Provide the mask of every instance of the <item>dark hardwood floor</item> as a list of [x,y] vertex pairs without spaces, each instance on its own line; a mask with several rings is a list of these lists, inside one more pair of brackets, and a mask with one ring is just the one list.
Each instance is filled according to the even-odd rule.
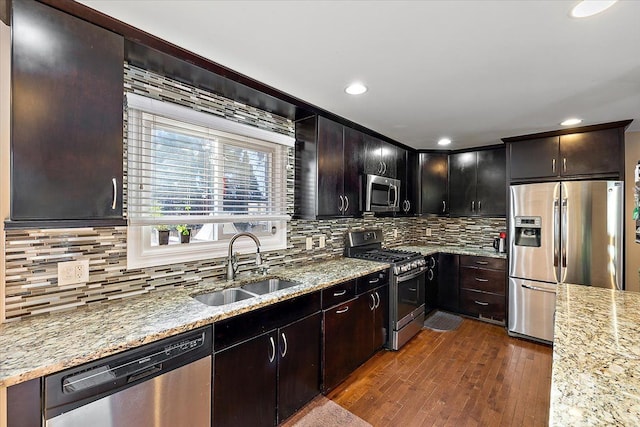
[[456,331],[442,332],[424,330],[397,352],[381,351],[359,368],[326,397],[374,426],[547,426],[551,375],[552,347],[508,337],[504,328],[466,318]]

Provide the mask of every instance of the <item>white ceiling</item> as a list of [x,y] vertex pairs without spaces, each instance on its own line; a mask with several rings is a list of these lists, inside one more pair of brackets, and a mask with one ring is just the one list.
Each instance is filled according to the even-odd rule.
[[[351,120],[414,148],[436,148],[436,141],[445,135],[453,139],[452,149],[500,143],[500,138],[557,129],[560,121],[575,115],[584,119],[583,125],[634,118],[630,130],[640,130],[640,0],[622,0],[600,15],[580,20],[568,16],[575,1],[254,1],[81,0],[86,5],[324,109]],[[370,90],[356,98],[343,92],[351,80],[362,80]]]

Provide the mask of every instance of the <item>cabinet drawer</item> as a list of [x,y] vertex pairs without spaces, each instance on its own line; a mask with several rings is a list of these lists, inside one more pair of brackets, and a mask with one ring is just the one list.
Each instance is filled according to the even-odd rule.
[[368,291],[384,285],[388,283],[388,270],[384,270],[374,273],[361,277],[356,280],[356,293],[359,295]]
[[463,312],[471,315],[480,316],[500,321],[504,321],[505,317],[505,297],[501,295],[490,294],[474,290],[462,289],[460,295],[460,299],[461,309]]
[[325,309],[353,298],[355,296],[356,282],[355,280],[349,280],[351,281],[344,282],[326,289],[322,290],[322,308]]
[[460,280],[460,287],[463,289],[468,289],[489,292],[504,295],[506,288],[506,280],[504,271],[492,270],[470,267],[461,267],[460,271],[461,275]]
[[498,258],[476,256],[460,255],[460,265],[481,268],[485,268],[499,270],[506,270],[506,259]]

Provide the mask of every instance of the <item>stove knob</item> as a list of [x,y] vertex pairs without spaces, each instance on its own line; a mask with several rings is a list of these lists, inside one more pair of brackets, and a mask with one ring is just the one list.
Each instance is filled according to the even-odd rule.
[[394,269],[394,273],[395,275],[399,275],[401,272],[401,270],[399,266],[395,266]]

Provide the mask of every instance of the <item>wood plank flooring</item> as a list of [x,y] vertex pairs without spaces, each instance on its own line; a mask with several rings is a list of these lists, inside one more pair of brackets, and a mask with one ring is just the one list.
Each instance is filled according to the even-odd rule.
[[503,327],[466,319],[456,331],[436,332],[426,329],[421,332],[398,352],[381,351],[353,373],[326,397],[374,426],[547,426],[551,375],[552,347],[508,337]]

